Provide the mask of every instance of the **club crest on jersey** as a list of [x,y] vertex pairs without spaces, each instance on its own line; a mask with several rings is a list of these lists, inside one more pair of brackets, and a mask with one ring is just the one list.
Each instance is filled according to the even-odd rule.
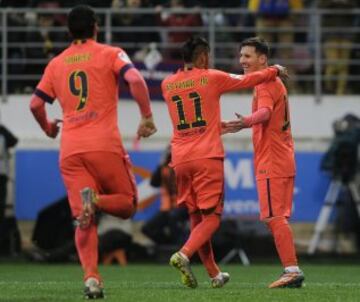
[[119,52],[118,54],[118,58],[127,63],[130,63],[131,65],[132,61],[131,60],[125,52]]
[[232,78],[240,80],[243,79],[244,76],[242,75],[235,74],[229,73],[229,76]]

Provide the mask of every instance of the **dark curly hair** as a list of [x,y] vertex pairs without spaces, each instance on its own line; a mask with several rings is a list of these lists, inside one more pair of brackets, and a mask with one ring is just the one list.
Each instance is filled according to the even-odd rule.
[[94,10],[90,6],[84,5],[78,5],[72,9],[68,15],[67,23],[69,31],[73,39],[83,39],[92,38],[94,35],[94,29],[98,21],[97,17]]
[[186,41],[182,48],[182,53],[183,59],[185,63],[192,63],[199,55],[200,54],[204,52],[209,53],[210,49],[209,45],[206,39],[201,37],[191,37],[190,39]]

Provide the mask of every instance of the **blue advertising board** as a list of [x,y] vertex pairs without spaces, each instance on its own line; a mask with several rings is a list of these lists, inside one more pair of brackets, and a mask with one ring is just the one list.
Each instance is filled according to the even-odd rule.
[[[65,196],[66,192],[58,168],[58,152],[53,150],[18,150],[16,154],[15,212],[18,219],[25,220],[34,220],[41,209]],[[256,187],[251,152],[228,152],[225,162],[225,202],[224,215],[231,216],[242,216],[258,218],[258,207]],[[318,216],[329,182],[329,177],[319,170],[322,153],[316,152],[299,152],[296,154],[297,172],[295,187],[293,215],[292,220],[299,222],[314,222]],[[157,211],[159,206],[157,189],[151,188],[149,183],[150,175],[157,165],[162,155],[162,151],[135,151],[130,153],[138,186],[140,203],[139,210],[134,219],[139,220],[146,220]]]

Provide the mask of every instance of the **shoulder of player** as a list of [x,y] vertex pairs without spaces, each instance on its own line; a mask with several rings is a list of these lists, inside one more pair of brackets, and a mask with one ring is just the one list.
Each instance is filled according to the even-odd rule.
[[47,68],[54,68],[59,65],[62,65],[64,55],[65,57],[66,55],[65,51],[63,51],[63,52],[59,54],[51,59],[50,60],[47,65]]
[[111,55],[115,56],[119,53],[121,52],[125,52],[122,48],[106,44],[100,43],[96,43],[96,47],[100,48],[102,51],[109,55]]
[[207,69],[206,71],[206,75],[207,74],[211,76],[222,75],[226,75],[226,74],[230,75],[231,74],[217,69]]
[[178,76],[178,74],[177,73],[173,73],[171,74],[170,74],[166,76],[165,77],[162,82],[165,83],[163,82],[168,82],[172,81],[177,80]]
[[203,77],[209,79],[207,80],[212,82],[212,84],[216,83],[222,79],[228,76],[229,78],[231,75],[231,74],[220,70],[214,69],[205,69],[197,71],[197,75],[199,77]]
[[284,85],[281,79],[277,78],[273,81],[265,82],[256,86],[255,89],[257,95],[264,94],[268,94],[275,100],[279,98],[279,95],[285,92],[286,94],[286,90]]
[[161,87],[163,91],[165,90],[165,86],[170,82],[172,82],[176,81],[176,74],[172,74],[168,75],[163,79],[161,83]]
[[264,82],[256,86],[256,89],[265,89],[271,91],[276,91],[281,89],[284,85],[281,80],[280,78],[276,77],[276,79],[271,81]]
[[216,79],[217,80],[231,78],[229,79],[240,80],[245,76],[242,74],[237,74],[224,71],[216,69],[208,69],[208,73],[207,74],[211,77]]

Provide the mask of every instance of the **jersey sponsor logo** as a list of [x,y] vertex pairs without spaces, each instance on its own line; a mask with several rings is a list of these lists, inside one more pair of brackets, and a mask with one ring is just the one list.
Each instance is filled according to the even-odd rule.
[[242,80],[244,76],[242,75],[235,74],[229,73],[229,76],[234,79],[241,80]]
[[180,132],[179,135],[181,137],[188,137],[204,133],[206,131],[205,127],[200,127],[202,128],[193,128],[190,130],[188,130],[184,132]]
[[123,61],[130,64],[133,62],[131,60],[125,52],[119,52],[118,54],[118,58]]
[[89,111],[91,112],[86,112],[81,114],[77,116],[73,116],[68,118],[68,122],[71,123],[78,123],[93,120],[97,118],[98,117],[98,113],[93,111]]

